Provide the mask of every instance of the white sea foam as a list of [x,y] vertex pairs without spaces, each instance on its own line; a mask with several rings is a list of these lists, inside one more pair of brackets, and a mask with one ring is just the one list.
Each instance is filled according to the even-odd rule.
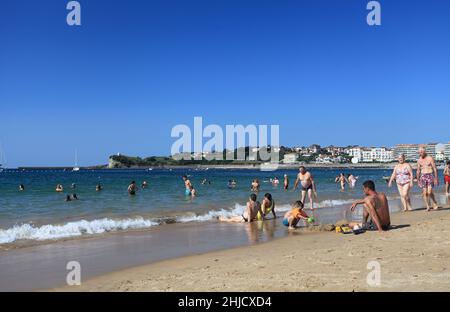
[[0,244],[11,243],[20,240],[40,240],[57,239],[80,236],[84,234],[98,234],[120,230],[149,228],[150,227],[159,224],[155,222],[138,217],[137,218],[116,220],[106,218],[89,221],[83,220],[71,222],[60,225],[45,225],[38,227],[28,224],[18,225],[5,230],[0,229]]
[[[204,214],[193,214],[177,217],[176,221],[181,223],[188,222],[200,222],[213,220],[219,217],[229,218],[229,217],[242,215],[246,207],[245,205],[241,205],[236,203],[234,207],[232,208],[216,210],[211,210]],[[344,205],[351,204],[354,200],[325,200],[315,204],[315,207],[321,208],[334,207]],[[281,212],[285,212],[291,209],[291,205],[287,204],[281,205],[276,205],[276,211]],[[309,203],[307,202],[304,206],[308,207]]]
[[[143,229],[164,223],[164,218],[146,219],[139,217],[120,219],[117,220],[108,218],[98,219],[90,221],[84,220],[74,221],[59,225],[50,224],[39,226],[28,224],[17,225],[6,230],[0,229],[0,244],[11,243],[21,240],[34,240],[38,241],[82,236],[86,234],[101,234],[106,232],[110,232],[133,229]],[[211,210],[203,214],[198,214],[192,213],[176,217],[175,221],[179,223],[194,222],[202,222],[214,220],[220,217],[228,218],[233,216],[242,215],[246,206],[236,203],[233,207],[225,208],[218,210]],[[316,207],[322,208],[327,207],[332,207],[349,204],[353,200],[325,200],[316,204]],[[291,209],[291,205],[287,204],[276,205],[276,211],[281,212],[285,212]],[[170,220],[175,220],[171,217]]]

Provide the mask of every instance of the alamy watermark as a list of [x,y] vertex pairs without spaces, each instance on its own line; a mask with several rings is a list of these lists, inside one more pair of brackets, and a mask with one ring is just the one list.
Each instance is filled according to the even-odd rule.
[[[81,5],[79,1],[69,1],[66,6],[66,9],[70,11],[67,13],[66,21],[69,26],[81,26]],[[366,20],[369,26],[381,26],[381,5],[379,1],[369,1],[366,7],[366,9],[370,11],[367,15]]]
[[380,26],[381,24],[381,5],[379,1],[370,1],[367,5],[366,9],[370,11],[367,16],[367,24],[370,26]]
[[367,269],[370,270],[366,278],[366,281],[369,287],[377,287],[381,285],[381,266],[379,262],[377,261],[369,261],[367,265]]
[[80,26],[81,24],[81,6],[79,2],[77,1],[69,1],[66,6],[66,9],[69,10],[68,15],[67,13],[66,21],[69,26]]
[[81,284],[81,266],[79,262],[77,261],[69,261],[66,265],[66,269],[70,271],[66,274],[66,281],[67,285],[72,286],[80,286]]
[[177,138],[171,147],[171,155],[173,159],[178,161],[182,160],[231,161],[246,161],[261,164],[261,170],[270,171],[278,169],[279,159],[279,125],[253,125],[255,124],[243,125],[238,124],[232,125],[227,125],[223,128],[216,124],[203,125],[203,117],[194,117],[193,132],[188,125],[180,124],[173,127],[171,133],[171,138]]

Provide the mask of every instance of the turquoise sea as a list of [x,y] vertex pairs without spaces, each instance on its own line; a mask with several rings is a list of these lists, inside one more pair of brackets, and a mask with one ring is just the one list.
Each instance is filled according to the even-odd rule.
[[[200,227],[203,222],[217,222],[217,216],[228,216],[241,214],[250,193],[250,182],[257,177],[262,183],[258,197],[261,201],[265,192],[272,193],[280,217],[289,208],[291,203],[299,198],[299,191],[291,190],[298,170],[280,170],[271,172],[243,169],[194,169],[114,170],[82,170],[78,172],[52,170],[19,171],[10,169],[0,173],[0,244],[13,243],[24,240],[35,241],[73,237],[136,229],[144,229],[168,223],[198,222]],[[346,170],[320,169],[312,169],[318,190],[317,210],[313,213],[318,223],[329,223],[349,216],[349,206],[353,200],[362,197],[362,181],[369,179],[375,180],[378,191],[386,192],[389,198],[398,198],[396,187],[388,189],[383,176],[390,176],[391,170],[379,169],[350,169]],[[334,179],[341,171],[346,174],[351,172],[360,178],[355,188],[341,192]],[[184,174],[188,175],[198,192],[198,196],[192,199],[184,195],[184,186],[181,176]],[[126,187],[134,179],[139,186],[144,180],[150,184],[147,188],[139,190],[136,196],[128,196]],[[286,191],[282,188],[283,174],[289,175],[291,189]],[[66,195],[76,193],[80,200],[65,202]],[[227,181],[234,178],[237,182],[236,189],[228,189]],[[268,180],[277,176],[280,180],[280,186],[273,186]],[[62,193],[55,193],[56,184],[62,184],[66,190]],[[100,182],[104,190],[96,192],[95,187]],[[19,184],[25,185],[25,191],[19,192]],[[201,184],[202,179],[206,179],[212,183]],[[415,186],[414,193],[418,196],[419,190]],[[392,205],[392,209],[399,209],[398,205]]]

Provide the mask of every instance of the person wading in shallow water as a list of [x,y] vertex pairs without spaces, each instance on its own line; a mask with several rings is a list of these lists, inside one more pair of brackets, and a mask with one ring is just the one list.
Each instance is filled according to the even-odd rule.
[[303,165],[299,169],[299,174],[298,172],[297,178],[294,184],[294,190],[297,189],[298,184],[300,181],[301,187],[301,202],[305,204],[305,200],[307,193],[309,198],[310,204],[310,209],[312,210],[314,209],[313,198],[313,193],[315,198],[317,198],[317,195],[316,188],[312,174],[308,171],[306,169]]
[[132,181],[128,187],[127,192],[128,190],[129,195],[135,195],[138,189],[138,188],[135,181]]

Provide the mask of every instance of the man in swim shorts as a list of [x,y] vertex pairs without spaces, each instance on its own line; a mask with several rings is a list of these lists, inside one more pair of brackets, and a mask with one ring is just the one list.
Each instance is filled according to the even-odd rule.
[[373,181],[369,180],[363,183],[363,189],[365,196],[363,199],[354,202],[351,207],[351,211],[353,212],[357,206],[361,204],[364,205],[363,216],[363,222],[352,222],[348,225],[352,228],[356,226],[356,225],[366,230],[377,230],[380,232],[387,231],[390,227],[390,218],[389,207],[387,199],[384,193],[377,193],[375,189],[375,185]]
[[308,171],[306,169],[303,165],[299,169],[299,174],[298,172],[297,178],[294,184],[294,190],[297,189],[298,183],[300,182],[302,187],[301,190],[301,202],[304,203],[306,198],[306,194],[308,194],[309,199],[310,203],[310,209],[312,210],[314,209],[313,202],[313,192],[316,199],[317,197],[316,187],[315,185],[312,174]]
[[433,192],[433,188],[438,185],[438,174],[434,159],[431,156],[427,155],[426,151],[424,147],[419,147],[419,154],[420,156],[417,162],[417,178],[419,187],[422,188],[423,197],[425,202],[426,207],[426,211],[430,211],[430,200],[431,198],[433,209],[436,210],[439,208]]
[[303,211],[303,206],[304,208],[303,202],[299,201],[296,201],[293,205],[291,210],[287,212],[284,216],[283,220],[283,224],[289,228],[290,230],[295,229],[296,226],[300,220],[306,220],[309,218],[307,214]]
[[229,218],[221,217],[219,217],[219,221],[226,222],[234,222],[238,223],[251,222],[256,221],[258,213],[262,215],[264,221],[264,215],[262,210],[261,209],[261,204],[257,201],[257,197],[256,194],[251,194],[247,203],[246,208],[242,215],[238,216],[234,216]]

